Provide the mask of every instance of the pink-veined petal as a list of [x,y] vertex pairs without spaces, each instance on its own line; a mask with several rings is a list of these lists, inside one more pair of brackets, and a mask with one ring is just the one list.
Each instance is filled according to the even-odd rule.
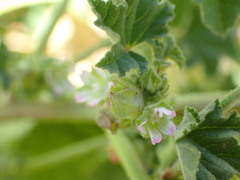
[[147,133],[145,129],[142,125],[140,125],[137,127],[139,131],[143,134],[146,134]]
[[160,126],[159,128],[163,134],[171,136],[173,136],[176,129],[176,127],[174,123],[172,121],[168,120],[167,120],[164,126]]
[[155,108],[154,111],[156,114],[157,112],[160,118],[163,117],[163,113],[160,108]]
[[88,101],[88,105],[92,107],[97,105],[99,102],[99,100],[94,100],[89,102]]
[[170,136],[174,136],[175,130],[176,132],[176,127],[174,123],[171,122],[172,124],[169,130],[169,134]]
[[154,145],[161,142],[162,138],[162,136],[158,129],[154,128],[148,128],[148,132],[151,139],[152,144]]
[[[171,119],[176,116],[176,115],[175,111],[172,111],[167,109],[163,107],[157,108],[159,113],[159,111],[160,111],[166,115],[167,115],[169,119]],[[160,117],[160,116],[159,115],[159,117]]]
[[139,131],[143,134],[147,134],[145,127],[142,126],[145,125],[147,123],[148,119],[146,119],[140,123],[137,128],[138,128]]
[[84,94],[80,93],[76,93],[75,98],[75,99],[78,103],[82,103],[87,101],[87,98],[82,95]]

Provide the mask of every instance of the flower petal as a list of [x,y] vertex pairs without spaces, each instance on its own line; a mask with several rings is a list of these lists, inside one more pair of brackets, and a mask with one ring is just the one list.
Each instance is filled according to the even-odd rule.
[[156,113],[158,113],[160,118],[163,117],[163,111],[162,113],[161,108],[155,108],[154,111]]
[[80,75],[81,80],[85,83],[87,82],[90,75],[90,72],[86,71],[83,70]]
[[98,69],[97,67],[96,71],[99,76],[103,79],[107,79],[108,77],[106,73],[101,69]]
[[159,125],[159,128],[163,134],[171,136],[173,136],[176,129],[176,127],[172,121],[168,120],[166,120],[164,124],[164,126],[162,123],[160,127]]
[[82,94],[84,93],[78,92],[80,93],[76,93],[75,98],[75,99],[78,103],[82,103],[87,101],[87,98]]
[[148,121],[148,119],[144,119],[138,126],[138,130],[143,134],[147,134],[145,127],[142,126],[145,125]]
[[96,106],[101,100],[102,99],[96,96],[96,95],[91,93],[90,91],[84,91],[86,90],[82,91],[81,91],[75,94],[75,97],[74,97],[77,102],[80,103],[86,103],[91,106]]
[[156,143],[160,143],[162,139],[161,132],[160,134],[159,130],[154,127],[150,128],[147,129],[150,137],[151,139],[152,144],[155,145]]
[[97,105],[99,102],[99,100],[93,100],[89,102],[88,101],[88,105],[92,107]]
[[[176,116],[176,115],[175,111],[172,111],[167,109],[163,107],[157,108],[158,109],[158,113],[159,111],[161,112],[168,116],[169,119],[171,119]],[[160,117],[160,113],[159,113],[159,117]]]
[[139,124],[138,129],[142,134],[146,134],[147,133],[145,129],[141,124],[140,126]]
[[176,131],[176,127],[174,123],[171,122],[172,124],[169,130],[170,131],[169,134],[170,136],[174,136],[174,132]]

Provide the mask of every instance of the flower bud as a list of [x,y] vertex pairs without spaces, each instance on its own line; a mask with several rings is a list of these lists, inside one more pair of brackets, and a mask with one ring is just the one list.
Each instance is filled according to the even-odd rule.
[[134,120],[140,116],[141,115],[144,103],[142,93],[139,91],[135,89],[132,89],[128,87],[118,88],[120,87],[113,87],[110,91],[110,100],[113,111],[121,120],[121,126],[127,126],[132,124]]

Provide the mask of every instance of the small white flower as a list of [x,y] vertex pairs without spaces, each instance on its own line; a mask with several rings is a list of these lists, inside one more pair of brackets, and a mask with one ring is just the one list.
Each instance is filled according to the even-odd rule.
[[150,137],[152,144],[154,145],[157,143],[161,142],[162,138],[162,134],[173,136],[176,129],[176,127],[172,121],[170,120],[177,115],[176,114],[176,113],[164,107],[157,107],[159,108],[155,108],[146,110],[138,121],[138,129],[142,135],[146,137]]
[[84,85],[75,95],[75,100],[79,103],[86,103],[90,106],[96,106],[101,101],[106,98],[110,89],[113,85],[113,84],[110,80],[110,76],[105,72],[103,70],[97,69],[96,70],[92,70],[92,72],[83,71],[81,75],[80,76],[84,84]]

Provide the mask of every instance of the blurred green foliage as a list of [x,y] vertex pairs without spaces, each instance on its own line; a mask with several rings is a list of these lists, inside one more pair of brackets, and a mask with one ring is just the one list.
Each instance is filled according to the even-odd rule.
[[[72,59],[82,54],[86,44],[92,36],[86,31],[80,31],[81,28],[89,28],[88,19],[76,17],[73,11],[74,4],[64,8],[58,18],[69,16],[72,21],[80,23],[74,26],[77,33],[72,35],[74,39],[83,38],[85,43],[73,45],[79,47],[79,54],[75,54],[71,48],[65,55],[59,48],[56,54],[48,52],[48,42],[44,42],[45,50],[36,56],[36,44],[29,42],[30,49],[26,51],[14,49],[11,41],[21,45],[24,40],[16,38],[16,34],[21,33],[32,38],[39,29],[42,17],[49,11],[51,17],[55,14],[50,8],[56,6],[57,1],[49,0],[17,7],[13,2],[14,9],[6,11],[0,8],[0,116],[6,107],[10,108],[11,115],[15,115],[16,119],[6,118],[0,118],[0,180],[46,180],[50,179],[65,180],[73,179],[88,180],[123,180],[128,179],[119,162],[115,162],[109,150],[111,146],[101,130],[94,123],[95,114],[90,114],[92,121],[88,121],[80,116],[76,119],[58,117],[59,112],[55,111],[56,117],[42,120],[38,113],[28,113],[28,109],[16,114],[12,105],[20,103],[30,105],[35,103],[52,105],[59,104],[63,106],[76,105],[73,98],[76,87],[69,82],[68,76],[73,71],[76,64]],[[202,23],[198,5],[190,0],[171,0],[175,7],[175,18],[170,25],[171,32],[187,59],[187,66],[180,70],[169,71],[170,87],[173,93],[183,93],[228,90],[240,84],[238,80],[240,76],[239,66],[240,50],[239,23],[223,37],[215,34]],[[157,177],[166,175],[166,171],[157,169],[161,167],[168,168],[174,166],[175,170],[179,168],[172,158],[171,163],[159,164],[165,159],[161,154],[162,145],[154,147],[139,136],[135,129],[126,129],[130,141],[137,150],[137,153],[141,158],[149,174],[153,174]],[[35,166],[42,158],[47,161],[49,157],[54,157],[54,151],[60,158],[55,161],[44,162],[46,166]],[[71,145],[80,142],[79,152],[68,150],[68,146],[71,150]],[[175,156],[170,139],[164,143]],[[91,30],[96,36],[95,41],[100,42],[104,37]],[[60,154],[66,151],[70,158],[64,158]],[[181,175],[176,170],[175,179],[182,179]],[[87,109],[79,109],[78,115]],[[93,47],[95,43],[91,43],[88,48]],[[96,140],[90,138],[103,137]],[[5,1],[0,1],[0,7]],[[92,16],[89,11],[86,16]],[[53,124],[52,119],[57,119]],[[85,6],[79,5],[79,9]],[[83,140],[89,140],[89,144]],[[41,32],[46,28],[42,27]],[[67,148],[62,150],[63,146]],[[52,156],[48,156],[52,152]]]

